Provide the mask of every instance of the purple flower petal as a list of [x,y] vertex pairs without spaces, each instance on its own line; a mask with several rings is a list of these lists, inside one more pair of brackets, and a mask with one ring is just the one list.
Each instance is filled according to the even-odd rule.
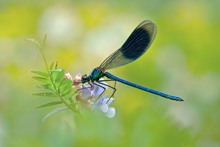
[[84,86],[83,84],[82,87],[82,97],[86,99],[90,97],[91,96],[91,92],[89,88]]
[[103,96],[101,97],[96,101],[94,105],[97,107],[103,104],[104,99],[106,99],[106,96]]
[[93,91],[92,89],[91,94],[95,97],[99,96],[100,95],[104,92],[104,89],[102,87],[95,85],[94,84]]
[[[102,83],[103,83],[103,84],[98,83],[92,85],[93,89],[92,91],[92,95],[95,97],[101,95],[107,88],[108,90],[108,86],[105,86],[108,85],[106,82],[100,82]],[[102,77],[100,80],[104,80]],[[105,84],[106,85],[102,85],[104,84]]]

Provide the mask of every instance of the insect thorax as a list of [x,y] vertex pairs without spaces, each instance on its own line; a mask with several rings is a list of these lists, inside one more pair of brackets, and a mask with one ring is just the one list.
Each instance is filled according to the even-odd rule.
[[96,68],[92,71],[92,72],[90,76],[92,77],[90,77],[91,81],[98,81],[100,78],[104,76],[104,74],[100,69]]

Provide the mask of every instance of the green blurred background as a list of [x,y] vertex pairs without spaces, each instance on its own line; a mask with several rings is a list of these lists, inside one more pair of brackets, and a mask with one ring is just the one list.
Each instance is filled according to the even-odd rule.
[[[19,147],[40,146],[44,147],[75,146],[145,146],[156,147],[160,146],[175,147],[181,146],[186,147],[215,147],[220,146],[220,108],[220,70],[219,66],[220,52],[219,48],[220,28],[220,15],[219,11],[220,1],[216,0],[207,0],[195,1],[187,0],[183,1],[177,0],[167,1],[163,0],[111,1],[65,1],[51,0],[47,1],[9,0],[0,2],[0,84],[0,146]],[[41,119],[55,107],[35,110],[35,107],[54,99],[48,99],[30,96],[37,91],[36,82],[32,78],[31,70],[46,70],[39,52],[31,43],[27,42],[24,38],[34,38],[41,42],[47,33],[47,40],[45,53],[49,62],[55,60],[67,71],[74,75],[79,72],[89,74],[93,68],[97,66],[111,53],[121,46],[128,36],[139,23],[145,19],[149,19],[156,23],[158,30],[157,36],[148,52],[138,60],[131,64],[111,71],[115,75],[142,85],[183,97],[185,102],[177,102],[164,99],[159,97],[121,84],[117,84],[117,91],[113,105],[116,109],[116,116],[112,119],[87,112],[85,121],[81,120],[71,112],[65,111],[53,116],[43,123]]]

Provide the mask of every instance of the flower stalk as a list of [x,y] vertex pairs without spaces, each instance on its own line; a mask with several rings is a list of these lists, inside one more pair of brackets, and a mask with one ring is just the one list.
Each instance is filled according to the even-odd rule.
[[[79,72],[73,79],[70,73],[65,73],[64,69],[57,67],[57,63],[55,66],[53,61],[49,68],[46,58],[45,58],[44,54],[44,50],[46,39],[46,35],[42,47],[35,39],[26,39],[30,41],[35,44],[40,51],[42,57],[44,61],[46,68],[47,72],[39,71],[31,71],[37,76],[33,76],[33,78],[41,83],[40,87],[48,92],[43,92],[32,94],[36,96],[53,97],[58,97],[60,101],[53,101],[49,103],[42,105],[36,108],[41,108],[60,104],[64,104],[67,108],[57,108],[46,115],[43,120],[47,119],[52,115],[58,112],[65,110],[70,110],[75,113],[79,114],[82,117],[80,109],[89,109],[93,111],[98,111],[104,114],[110,118],[114,117],[115,113],[115,108],[110,106],[114,99],[115,98],[108,98],[103,94],[108,87],[108,83],[96,83],[82,84],[81,80],[82,76]],[[104,79],[99,79],[102,80]]]

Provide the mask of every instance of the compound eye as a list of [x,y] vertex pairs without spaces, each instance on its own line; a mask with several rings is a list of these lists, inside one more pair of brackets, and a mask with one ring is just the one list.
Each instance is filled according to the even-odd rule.
[[81,81],[83,83],[85,83],[87,80],[87,75],[86,74],[82,76]]
[[87,77],[87,75],[86,74],[82,76],[82,79],[86,79]]

